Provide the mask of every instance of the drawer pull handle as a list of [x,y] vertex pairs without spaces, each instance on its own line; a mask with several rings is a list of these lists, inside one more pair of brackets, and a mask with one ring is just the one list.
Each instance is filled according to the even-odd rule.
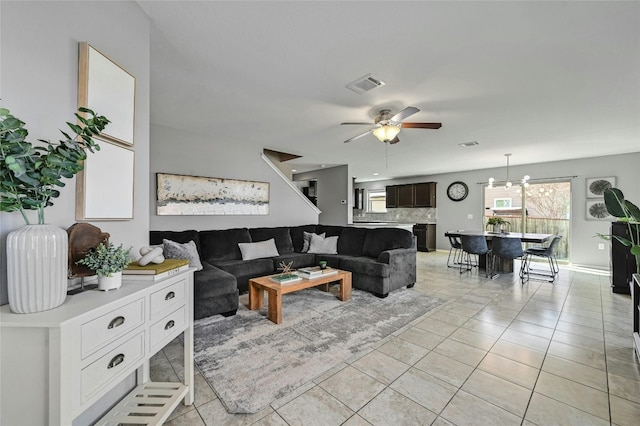
[[168,295],[165,296],[165,300],[170,300],[174,298],[175,296],[175,292],[172,291],[166,294]]
[[119,354],[114,357],[111,360],[108,365],[108,369],[114,368],[123,362],[125,358],[125,355],[123,354]]
[[174,327],[175,323],[174,320],[171,320],[166,323],[168,324],[166,324],[164,329],[167,330],[168,330]]
[[120,326],[125,323],[125,318],[122,316],[118,316],[111,321],[108,326],[108,329],[112,329]]

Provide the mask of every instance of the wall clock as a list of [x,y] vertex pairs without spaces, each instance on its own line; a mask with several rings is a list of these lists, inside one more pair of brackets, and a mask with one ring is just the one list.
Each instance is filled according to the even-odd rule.
[[453,201],[460,201],[464,200],[467,196],[469,192],[468,186],[463,182],[459,181],[455,181],[448,186],[447,191],[447,196]]

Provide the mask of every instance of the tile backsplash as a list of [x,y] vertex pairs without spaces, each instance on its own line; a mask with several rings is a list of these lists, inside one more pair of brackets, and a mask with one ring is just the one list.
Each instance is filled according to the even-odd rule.
[[386,213],[375,213],[369,212],[359,209],[353,209],[353,222],[388,222],[411,223],[422,223],[437,222],[437,208],[388,208]]

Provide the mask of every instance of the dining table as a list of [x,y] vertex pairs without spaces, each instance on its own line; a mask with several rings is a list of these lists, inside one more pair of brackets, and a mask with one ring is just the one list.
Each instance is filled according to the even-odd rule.
[[[445,237],[459,237],[463,235],[473,236],[484,235],[490,248],[492,238],[498,236],[504,238],[518,238],[524,243],[532,243],[543,244],[550,240],[555,234],[530,233],[512,232],[494,232],[478,230],[457,230],[453,231],[445,231]],[[501,258],[500,263],[502,271],[507,272],[513,272],[513,267],[514,263],[512,259]],[[478,261],[478,266],[481,268],[486,268],[486,256],[480,255]]]

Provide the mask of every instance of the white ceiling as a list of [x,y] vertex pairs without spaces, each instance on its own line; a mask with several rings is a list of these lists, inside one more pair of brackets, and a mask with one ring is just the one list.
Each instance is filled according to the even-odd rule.
[[[626,153],[640,151],[640,2],[588,2],[398,1],[376,2],[241,2],[137,1],[152,21],[151,54],[151,122],[208,134],[215,143],[232,149],[234,144],[247,143],[304,156],[290,163],[298,172],[348,163],[359,181],[395,177],[431,174],[504,166],[504,153],[512,153],[511,165]],[[422,110],[405,121],[442,121],[440,130],[402,129],[399,144],[387,146],[370,135],[344,145],[344,140],[369,129],[365,126],[340,126],[342,121],[371,121],[382,107],[390,107],[394,113],[409,105]],[[347,89],[345,85],[369,72],[388,83],[361,96]],[[476,147],[462,148],[458,143],[479,141]]]

